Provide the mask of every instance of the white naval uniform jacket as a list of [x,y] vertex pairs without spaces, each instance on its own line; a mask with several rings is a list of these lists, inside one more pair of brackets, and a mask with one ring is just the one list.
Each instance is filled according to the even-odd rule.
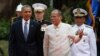
[[83,32],[84,34],[81,40],[77,43],[73,43],[72,48],[71,46],[72,56],[97,56],[96,43],[96,38],[93,30],[91,26],[89,26],[84,24],[79,27],[76,25],[73,26],[73,31],[76,32],[77,32],[78,29],[83,29]]
[[71,56],[71,53],[70,46],[72,42],[71,42],[69,37],[68,39],[68,35],[72,32],[71,29],[72,28],[69,24],[61,23],[60,23],[58,27],[55,27],[53,24],[47,27],[44,38],[44,45],[43,43],[44,49],[44,56]]

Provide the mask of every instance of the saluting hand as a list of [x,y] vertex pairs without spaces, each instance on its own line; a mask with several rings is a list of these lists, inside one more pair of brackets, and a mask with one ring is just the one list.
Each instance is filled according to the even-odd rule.
[[83,31],[85,29],[81,29],[81,31],[80,29],[78,34],[80,39],[81,39],[84,34]]
[[78,30],[75,36],[68,35],[68,37],[72,39],[73,43],[77,43],[81,40],[83,35],[84,35],[83,30],[85,29],[80,29],[82,30]]
[[85,29],[80,29],[82,30],[78,30],[76,36],[74,40],[74,43],[78,43],[82,38],[83,34],[84,36],[83,30]]

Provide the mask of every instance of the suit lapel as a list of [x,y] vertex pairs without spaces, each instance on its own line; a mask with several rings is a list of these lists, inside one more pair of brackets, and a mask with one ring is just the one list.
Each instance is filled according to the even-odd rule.
[[32,22],[33,23],[31,19],[30,21],[29,30],[27,38],[28,41],[30,38],[31,37],[29,37],[32,31],[33,26]]
[[21,34],[21,37],[24,41],[25,39],[22,26],[22,21],[21,19],[19,26],[19,30]]

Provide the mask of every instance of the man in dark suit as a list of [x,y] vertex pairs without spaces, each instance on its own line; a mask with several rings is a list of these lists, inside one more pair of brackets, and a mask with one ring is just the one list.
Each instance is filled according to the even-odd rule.
[[40,28],[38,23],[30,19],[32,14],[32,10],[30,6],[28,5],[24,5],[22,8],[22,13],[21,11],[22,15],[22,20],[21,20],[14,22],[11,28],[10,36],[9,41],[9,56],[38,56],[38,36],[40,32],[39,33],[39,28]]
[[40,32],[40,36],[38,40],[39,40],[39,56],[44,56],[43,53],[43,44],[44,34],[46,27],[47,26],[51,24],[50,22],[44,19],[45,9],[47,9],[47,6],[44,4],[40,3],[36,3],[31,6],[34,8],[35,21],[39,23],[41,25]]

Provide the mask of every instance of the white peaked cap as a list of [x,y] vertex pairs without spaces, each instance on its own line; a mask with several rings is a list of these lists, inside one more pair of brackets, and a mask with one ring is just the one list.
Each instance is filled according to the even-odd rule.
[[16,11],[21,11],[21,10],[23,6],[21,3],[17,6]]
[[73,10],[74,17],[75,16],[86,16],[88,14],[87,11],[81,8],[77,8]]
[[31,6],[34,8],[34,11],[43,11],[48,8],[47,7],[45,4],[40,3],[36,3]]

